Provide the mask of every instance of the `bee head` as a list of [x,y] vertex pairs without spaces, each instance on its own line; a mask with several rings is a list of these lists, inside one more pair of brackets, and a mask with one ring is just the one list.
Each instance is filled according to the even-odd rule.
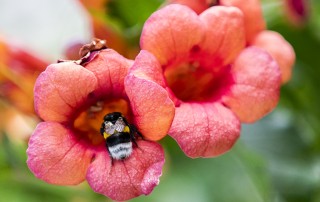
[[110,122],[114,124],[120,117],[123,117],[121,113],[119,112],[112,112],[114,113],[110,113],[104,116],[104,121],[106,122]]

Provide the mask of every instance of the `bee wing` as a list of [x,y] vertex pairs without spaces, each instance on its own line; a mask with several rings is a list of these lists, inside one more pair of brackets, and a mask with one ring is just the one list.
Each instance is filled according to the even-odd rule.
[[105,131],[106,133],[111,135],[114,134],[116,127],[115,129],[115,125],[114,125],[110,122],[105,122]]
[[123,132],[126,125],[123,119],[121,118],[119,118],[114,125],[116,131],[117,130],[119,132]]

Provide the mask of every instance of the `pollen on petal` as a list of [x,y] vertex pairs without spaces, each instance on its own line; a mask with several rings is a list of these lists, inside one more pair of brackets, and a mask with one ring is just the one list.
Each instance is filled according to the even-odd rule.
[[128,200],[141,195],[149,195],[154,188],[159,183],[159,179],[162,174],[162,168],[165,160],[164,157],[164,152],[161,146],[158,143],[141,140],[137,140],[138,148],[134,148],[133,153],[126,160],[114,160],[112,164],[109,156],[104,147],[101,147],[95,159],[90,166],[87,173],[87,180],[89,184],[95,192],[103,194],[114,200]]
[[43,120],[48,121],[66,122],[73,114],[76,108],[81,106],[86,101],[89,94],[96,88],[97,82],[96,78],[93,73],[79,65],[72,62],[61,62],[63,63],[53,64],[47,67],[45,71],[41,73],[36,82],[34,90],[35,109],[38,114]]
[[232,72],[234,80],[234,83],[231,87],[230,91],[226,92],[223,98],[223,102],[237,115],[242,122],[253,122],[261,118],[275,108],[278,102],[280,90],[281,78],[281,73],[277,63],[268,53],[257,47],[249,47],[242,51],[241,53],[235,61],[232,68]]
[[240,135],[240,123],[237,117],[229,109],[218,103],[209,103],[205,104],[195,103],[183,103],[178,107],[176,109],[176,114],[171,128],[168,134],[175,139],[186,155],[192,158],[203,157],[212,157],[220,155],[230,150]]
[[289,81],[291,77],[292,69],[294,64],[295,58],[295,53],[292,47],[279,33],[271,31],[266,30],[259,33],[255,38],[252,43],[252,45],[257,46],[265,50],[277,61],[281,71],[282,77],[282,83],[285,83]]
[[87,169],[93,156],[93,152],[89,150],[87,145],[81,140],[76,138],[73,132],[58,123],[52,122],[43,122],[38,124],[38,125],[30,139],[27,151],[28,158],[27,162],[29,169],[33,172],[35,176],[51,184],[64,185],[77,185],[85,179]]

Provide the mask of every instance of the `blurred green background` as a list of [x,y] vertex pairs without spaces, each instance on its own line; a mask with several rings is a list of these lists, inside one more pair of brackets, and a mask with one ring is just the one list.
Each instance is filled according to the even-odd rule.
[[[298,25],[287,16],[281,0],[266,0],[262,2],[268,29],[280,32],[293,46],[297,57],[291,81],[282,87],[280,103],[274,111],[263,119],[253,124],[242,126],[241,138],[230,152],[217,158],[205,159],[190,159],[186,157],[175,142],[168,136],[161,142],[166,152],[166,162],[160,183],[149,196],[142,196],[131,201],[153,201],[186,202],[190,201],[211,202],[258,202],[263,201],[286,202],[320,202],[320,54],[320,0],[309,1],[308,17]],[[77,42],[87,42],[94,36],[107,39],[109,45],[128,57],[134,57],[138,49],[138,42],[141,28],[146,18],[162,4],[162,0],[113,0],[101,7],[100,3],[105,1],[83,1],[81,5],[77,0],[31,0],[27,1],[11,0],[0,0],[0,40],[17,45],[43,60],[49,63],[68,56],[67,50],[72,50],[70,45]],[[108,201],[108,198],[93,192],[86,182],[72,187],[50,185],[34,177],[26,166],[26,157],[27,139],[38,120],[32,115],[23,113],[4,97],[0,97],[0,186],[0,201],[25,201],[70,201],[74,202],[99,201]],[[11,123],[11,128],[20,129],[18,135],[6,125]]]

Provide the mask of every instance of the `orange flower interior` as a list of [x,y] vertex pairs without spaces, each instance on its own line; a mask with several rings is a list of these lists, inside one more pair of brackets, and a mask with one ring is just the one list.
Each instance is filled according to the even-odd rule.
[[129,105],[127,101],[123,99],[113,99],[106,101],[99,101],[94,105],[92,105],[84,111],[82,111],[74,121],[74,127],[76,131],[84,137],[88,139],[93,145],[97,145],[105,142],[103,137],[100,133],[100,128],[103,121],[104,116],[109,113],[116,112],[121,112],[124,116],[130,120],[129,113]]
[[165,69],[165,76],[167,83],[170,88],[174,93],[177,98],[183,101],[210,101],[214,100],[219,99],[222,92],[224,90],[229,86],[231,79],[229,72],[230,68],[221,68],[220,67],[220,71],[216,72],[201,67],[198,62],[187,62],[182,64],[169,67]]

